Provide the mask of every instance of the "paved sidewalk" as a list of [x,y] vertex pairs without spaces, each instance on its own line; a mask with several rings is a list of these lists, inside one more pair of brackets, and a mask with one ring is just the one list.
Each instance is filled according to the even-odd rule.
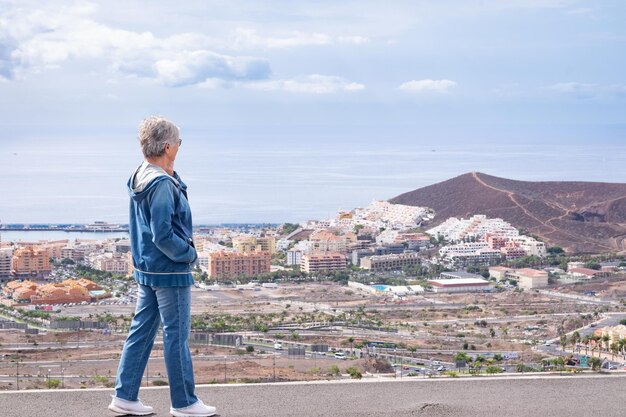
[[[214,385],[198,387],[199,396],[207,403],[218,407],[219,416],[226,417],[375,417],[462,416],[466,417],[503,416],[509,417],[550,416],[623,416],[626,402],[626,374],[601,376],[597,375],[580,376],[506,377],[466,379],[432,379],[360,382],[256,384],[240,385]],[[39,391],[0,392],[0,415],[7,417],[57,416],[70,417],[115,416],[106,409],[112,390],[39,390]],[[143,388],[140,395],[145,403],[154,406],[156,416],[169,417],[169,390],[165,388]]]

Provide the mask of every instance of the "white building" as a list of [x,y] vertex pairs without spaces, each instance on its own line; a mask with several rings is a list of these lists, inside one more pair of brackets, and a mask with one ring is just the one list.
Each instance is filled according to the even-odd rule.
[[498,250],[491,249],[487,243],[483,242],[473,242],[469,243],[463,243],[455,245],[446,246],[440,249],[439,254],[450,262],[456,264],[463,266],[480,264],[491,265],[496,263],[502,258],[502,253]]
[[286,251],[289,247],[293,241],[283,238],[276,241],[276,250],[279,251]]
[[490,282],[483,279],[467,278],[462,278],[460,279],[440,279],[427,281],[432,288],[432,291],[436,293],[456,293],[479,292],[489,292],[492,288]]
[[514,237],[519,236],[519,231],[510,224],[499,218],[490,219],[483,215],[475,215],[468,219],[451,217],[441,224],[428,230],[427,233],[434,236],[442,236],[448,241],[456,242],[464,239],[471,238],[481,239],[486,233],[490,233],[508,237]]
[[128,254],[115,254],[106,252],[108,253],[94,254],[90,255],[87,259],[88,263],[91,268],[103,271],[120,274],[127,274],[129,269]]
[[287,255],[286,260],[286,265],[300,265],[302,257],[302,252],[298,250],[290,250],[285,254]]

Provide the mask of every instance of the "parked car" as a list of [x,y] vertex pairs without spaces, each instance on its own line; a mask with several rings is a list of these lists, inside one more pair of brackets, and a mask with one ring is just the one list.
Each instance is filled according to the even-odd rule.
[[335,358],[338,359],[343,360],[347,359],[345,352],[339,351],[335,353]]
[[274,344],[274,349],[277,350],[283,350],[282,343],[278,342],[277,342],[275,343]]

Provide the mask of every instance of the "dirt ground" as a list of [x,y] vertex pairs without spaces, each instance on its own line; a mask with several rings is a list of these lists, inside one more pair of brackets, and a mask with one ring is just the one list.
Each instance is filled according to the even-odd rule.
[[[583,326],[590,315],[620,308],[589,304],[549,297],[536,291],[510,291],[497,293],[445,295],[428,293],[396,299],[388,296],[370,294],[333,283],[315,284],[282,284],[278,289],[205,291],[200,289],[193,289],[192,314],[209,317],[228,314],[234,317],[265,317],[273,314],[272,325],[292,325],[313,320],[326,320],[329,327],[319,330],[300,327],[273,330],[256,336],[265,339],[267,348],[257,348],[251,353],[231,348],[192,345],[197,383],[280,381],[338,378],[330,368],[337,365],[344,376],[350,366],[362,371],[374,369],[363,359],[339,360],[329,357],[290,358],[284,352],[277,356],[271,347],[274,340],[282,339],[284,343],[326,344],[339,349],[348,349],[367,341],[387,341],[414,352],[414,356],[452,361],[452,354],[436,351],[520,351],[525,358],[538,359],[529,344],[557,337],[559,331],[567,331]],[[58,385],[68,388],[112,386],[125,333],[104,334],[98,331],[64,332],[50,332],[31,336],[17,330],[0,330],[0,389],[39,388]],[[124,304],[86,305],[63,307],[60,314],[85,318],[106,314],[129,317],[135,306]],[[626,280],[610,280],[558,288],[560,292],[598,291],[599,295],[619,297],[626,292]],[[154,385],[163,384],[166,379],[161,347],[157,343],[146,371],[145,384]],[[342,327],[331,326],[333,319],[342,323]]]

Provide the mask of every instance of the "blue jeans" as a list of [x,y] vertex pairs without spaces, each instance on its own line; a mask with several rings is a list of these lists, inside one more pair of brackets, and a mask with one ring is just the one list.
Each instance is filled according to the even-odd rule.
[[136,401],[144,372],[159,326],[163,323],[164,356],[169,382],[171,403],[174,408],[182,408],[192,405],[199,400],[194,393],[195,387],[192,361],[188,343],[190,328],[190,309],[191,287],[152,287],[138,284],[138,298],[134,317],[122,353],[118,369],[115,389],[116,397],[130,401]]

